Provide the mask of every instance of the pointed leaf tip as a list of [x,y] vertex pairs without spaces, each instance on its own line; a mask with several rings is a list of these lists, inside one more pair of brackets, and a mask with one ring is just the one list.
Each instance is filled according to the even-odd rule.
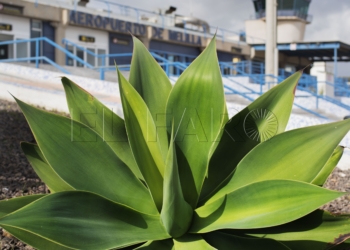
[[[325,176],[329,173],[330,168],[334,167],[334,162],[327,167],[324,172],[322,170],[325,165],[339,143],[348,132],[350,128],[350,120],[343,121],[291,130],[277,135],[266,141],[258,145],[248,153],[244,157],[238,164],[234,174],[228,181],[226,185],[210,198],[209,202],[250,183],[272,179],[285,179],[301,181],[311,183],[318,174],[322,171],[316,183],[323,181]],[[337,154],[333,160],[337,160],[341,155]],[[291,169],[291,163],[294,163]],[[258,166],[255,162],[259,162]]]
[[[133,51],[133,55],[130,68],[129,82],[135,89],[142,98],[146,105],[156,125],[160,128],[164,128],[167,126],[165,116],[166,118],[165,109],[166,105],[172,86],[170,81],[164,70],[161,67],[142,42],[142,41],[135,37],[133,37],[134,44]],[[165,160],[167,154],[168,140],[166,129],[158,129],[157,134],[161,147],[162,158]]]
[[[68,184],[75,189],[89,191],[99,194],[109,199],[129,206],[136,210],[151,214],[157,214],[155,207],[147,189],[124,163],[117,157],[113,151],[102,138],[94,131],[87,126],[81,123],[62,116],[41,110],[18,100],[18,102],[27,120],[41,151],[48,163],[59,176]],[[102,166],[104,171],[99,171]],[[73,143],[75,142],[85,142],[83,143]],[[103,157],[96,157],[98,155]]]
[[[150,215],[138,212],[131,208],[102,197],[94,193],[78,191],[67,191],[48,195],[4,217],[0,218],[0,223],[1,227],[6,226],[15,227],[60,244],[76,249],[96,250],[97,249],[113,249],[146,241],[150,239],[159,240],[165,239],[169,237],[165,231],[159,220],[159,216]],[[52,249],[50,248],[41,248],[44,249]]]
[[55,171],[49,164],[42,153],[40,149],[37,145],[26,142],[21,142],[21,148],[34,170],[39,177],[48,187],[52,193],[63,191],[76,190],[63,180]]
[[121,99],[124,113],[126,130],[128,135],[131,149],[137,164],[148,186],[153,198],[153,200],[159,211],[161,211],[163,196],[163,180],[165,160],[162,157],[160,143],[157,137],[157,130],[154,121],[146,104],[138,92],[125,78],[118,70],[119,86]]
[[120,117],[91,94],[77,84],[67,78],[63,78],[62,83],[64,87],[67,102],[70,112],[71,118],[76,121],[80,122],[90,127],[92,123],[95,125],[91,128],[102,137],[115,153],[133,172],[139,179],[144,180],[134,159],[128,142],[128,138],[126,132],[124,120]]
[[331,191],[320,187],[303,182],[287,180],[268,180],[247,185],[228,194],[226,198],[221,198],[204,206],[200,207],[195,210],[192,226],[189,232],[194,233],[204,233],[214,231],[220,229],[242,229],[263,228],[275,226],[290,222],[302,217],[310,213],[326,203],[344,195],[344,192]]
[[[208,174],[211,179],[206,179],[201,192],[201,201],[205,201],[216,192],[223,191],[222,187],[230,181],[233,172],[238,164],[244,156],[267,137],[269,138],[285,131],[292,109],[294,97],[293,91],[296,87],[301,74],[295,73],[276,86],[269,90],[232,118],[225,124],[224,132],[218,146],[211,159]],[[256,139],[247,133],[246,127],[256,132],[259,137]],[[261,114],[259,113],[268,114],[262,119],[256,118],[254,114]],[[267,133],[267,127],[269,131]]]
[[[166,117],[168,125],[173,120],[177,132],[175,137],[176,143],[179,149],[177,152],[183,156],[179,158],[179,165],[184,194],[186,200],[194,209],[207,172],[209,158],[222,134],[222,128],[228,119],[222,79],[215,47],[215,40],[214,38],[208,46],[179,77],[169,96],[167,103],[166,114],[172,114]],[[171,132],[170,126],[168,127],[169,135]],[[192,127],[187,125],[192,123]]]

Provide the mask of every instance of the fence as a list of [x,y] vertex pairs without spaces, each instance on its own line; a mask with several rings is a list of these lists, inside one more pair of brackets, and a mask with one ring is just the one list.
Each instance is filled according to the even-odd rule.
[[[42,43],[47,43],[60,51],[66,55],[66,60],[70,59],[79,62],[82,66],[99,72],[101,81],[105,79],[105,72],[111,71],[115,71],[115,66],[106,65],[106,61],[110,58],[131,57],[133,53],[113,54],[96,54],[66,39],[63,39],[64,48],[49,39],[44,37],[30,39],[0,42],[0,45],[24,43],[35,44],[35,56],[28,56],[20,58],[15,58],[0,60],[0,62],[35,62],[37,69],[43,60],[66,74],[70,74],[67,69],[57,64],[49,58],[40,55],[39,45]],[[220,69],[224,77],[241,76],[248,77],[251,83],[259,84],[260,88],[258,92],[248,88],[247,86],[242,86],[252,93],[260,95],[263,93],[263,85],[278,84],[293,73],[284,71],[278,76],[264,75],[264,66],[261,62],[243,61],[235,63],[225,62],[219,62]],[[317,94],[317,78],[303,73],[298,85],[298,88],[311,94],[316,100],[316,108],[318,108],[318,100],[322,99],[337,105],[350,111],[350,107],[333,98]],[[188,67],[189,63],[177,62],[170,61],[160,56],[154,52],[150,53],[158,62],[168,76],[178,76]],[[101,66],[96,67],[90,64],[68,50],[68,46],[74,46],[101,61]],[[328,82],[325,84],[333,86],[335,95],[350,96],[350,89],[344,79],[336,79],[334,84]],[[225,86],[229,93],[238,94],[251,101],[253,99],[246,94]],[[118,65],[120,70],[130,70],[130,64]],[[324,118],[318,113],[300,106],[296,105],[300,108],[311,113]]]

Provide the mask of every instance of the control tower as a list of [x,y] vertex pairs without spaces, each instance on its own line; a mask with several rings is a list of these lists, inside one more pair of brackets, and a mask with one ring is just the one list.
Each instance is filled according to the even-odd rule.
[[[311,23],[312,16],[308,15],[309,6],[312,0],[276,0],[277,4],[277,43],[291,43],[300,42],[304,40],[305,29],[307,24]],[[255,11],[255,15],[251,19],[246,21],[245,24],[247,38],[247,42],[251,44],[260,44],[265,42],[266,38],[266,9],[265,0],[252,0]]]

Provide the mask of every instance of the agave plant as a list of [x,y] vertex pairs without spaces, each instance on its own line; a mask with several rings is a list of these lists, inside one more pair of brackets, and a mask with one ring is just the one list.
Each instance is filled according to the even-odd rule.
[[236,115],[229,119],[226,105],[222,80],[218,64],[214,39],[203,52],[181,75],[173,87],[164,72],[140,41],[134,38],[134,49],[129,81],[118,71],[120,94],[124,115],[123,120],[94,97],[67,78],[62,79],[70,111],[71,119],[38,109],[16,99],[24,114],[36,139],[37,145],[24,142],[21,147],[36,172],[49,188],[51,194],[26,196],[0,202],[0,226],[16,237],[38,249],[176,249],[308,249],[317,249],[349,247],[350,223],[347,216],[335,216],[318,208],[324,204],[345,194],[321,187],[340,159],[344,148],[337,146],[350,128],[350,120],[303,128],[284,132],[291,112],[296,86],[302,72],[298,72],[264,94]]

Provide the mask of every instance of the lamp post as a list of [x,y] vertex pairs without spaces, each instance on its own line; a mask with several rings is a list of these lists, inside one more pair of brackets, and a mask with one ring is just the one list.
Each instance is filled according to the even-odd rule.
[[[266,33],[265,56],[265,75],[271,75],[278,76],[278,61],[277,38],[277,4],[276,0],[266,0]],[[266,77],[267,88],[273,87],[277,82],[277,80],[270,76]]]

